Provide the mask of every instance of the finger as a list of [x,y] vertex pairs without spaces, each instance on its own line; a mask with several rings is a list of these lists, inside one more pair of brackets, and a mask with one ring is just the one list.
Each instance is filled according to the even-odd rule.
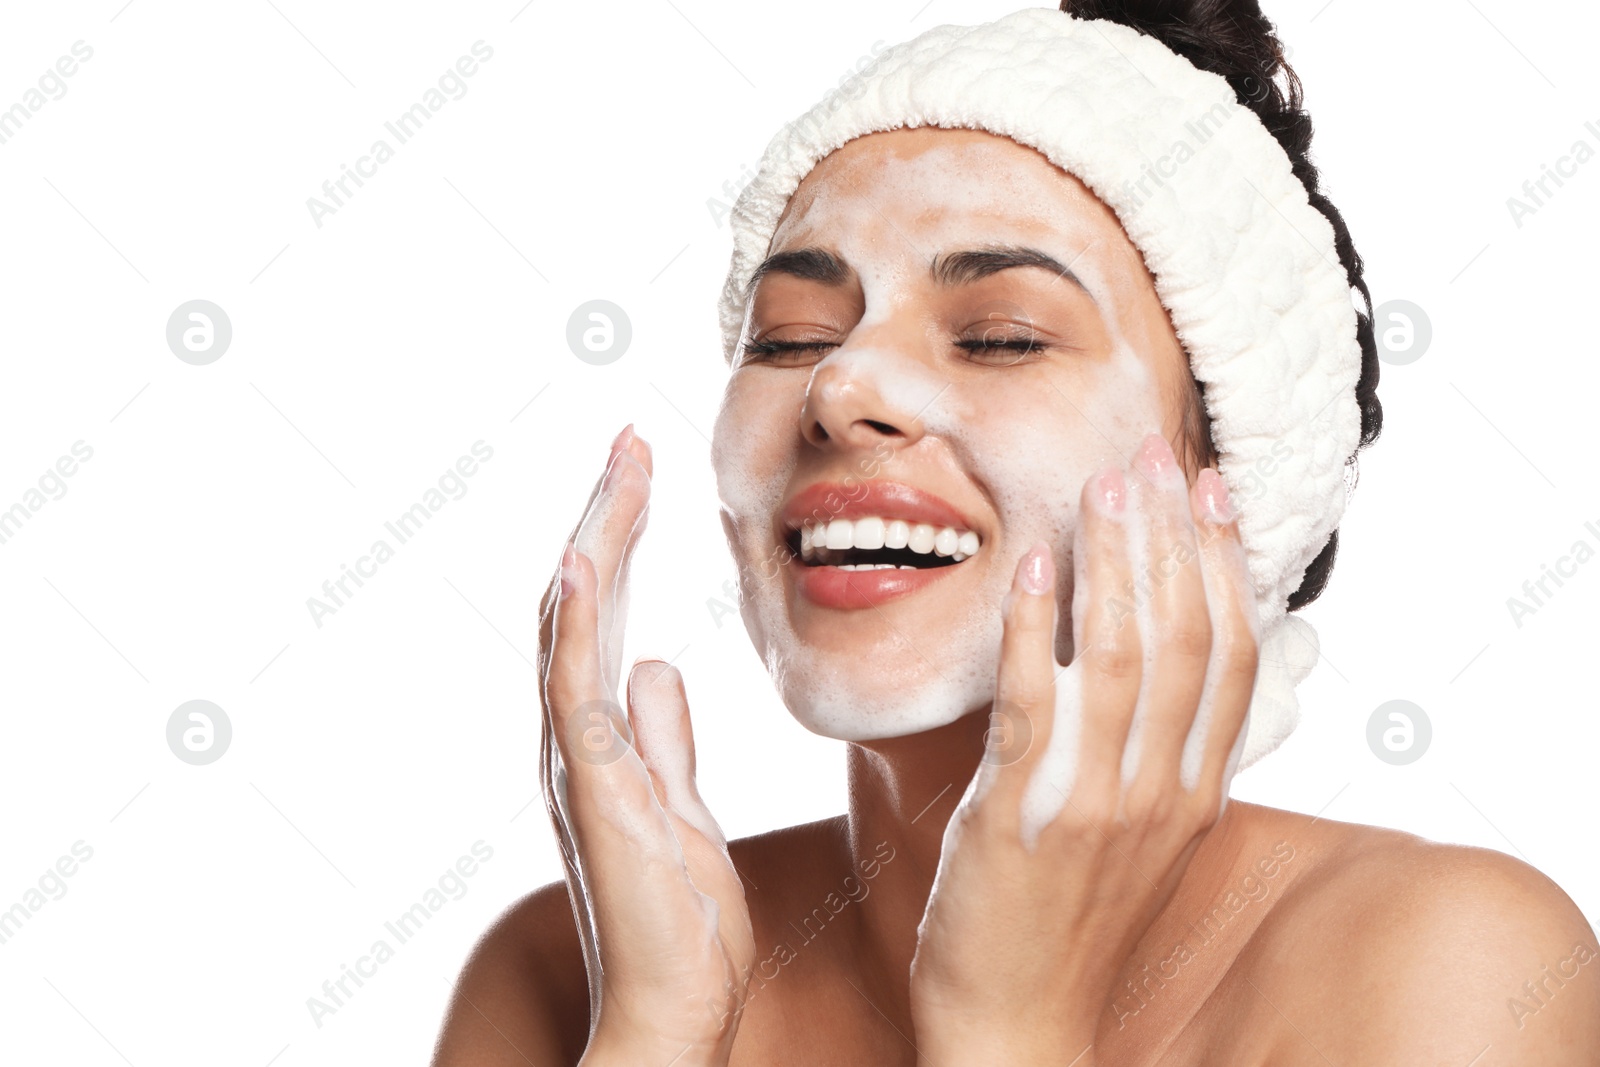
[[585,890],[584,875],[579,860],[578,845],[571,818],[566,765],[560,754],[556,725],[559,716],[550,703],[546,680],[554,649],[552,641],[556,609],[565,567],[558,567],[541,608],[541,630],[539,648],[539,691],[541,710],[540,780],[546,811],[557,840],[570,904],[573,908],[584,957],[592,1003],[599,994],[602,971],[590,894]]
[[1142,640],[1137,623],[1130,566],[1128,491],[1120,466],[1112,465],[1086,480],[1080,495],[1079,521],[1074,536],[1075,579],[1073,600],[1074,658],[1083,710],[1082,742],[1070,798],[1074,807],[1089,814],[1114,811],[1121,792],[1121,765],[1125,742],[1137,700],[1143,668]]
[[597,493],[576,532],[573,542],[577,550],[593,561],[596,570],[599,605],[598,631],[600,636],[603,674],[608,692],[616,692],[619,679],[627,599],[626,564],[644,528],[650,492],[650,475],[628,447],[614,449]]
[[682,846],[689,876],[695,887],[718,902],[719,929],[726,945],[744,944],[750,936],[748,911],[743,885],[727,848],[725,836],[700,796],[695,780],[695,751],[689,706],[680,671],[659,660],[641,659],[631,668],[628,690],[629,713],[633,723],[637,751],[647,766]]
[[569,581],[555,611],[552,654],[545,689],[557,756],[565,773],[565,796],[557,795],[573,838],[582,891],[590,898],[592,926],[602,957],[623,947],[659,943],[666,932],[708,930],[721,924],[710,896],[695,886],[677,830],[658,801],[650,773],[630,743],[625,716],[603,690],[599,660],[598,614],[593,563],[574,550],[562,576]]
[[622,711],[604,687],[599,664],[598,616],[593,563],[575,550],[563,574],[571,589],[557,603],[549,671],[545,682],[546,710],[565,783],[565,795],[557,792],[582,861],[610,862],[618,849],[681,854],[658,802],[645,767],[631,747],[631,730]]
[[601,477],[597,481],[580,514],[580,518],[569,533],[569,541],[576,534],[583,521],[582,517],[587,515],[600,495],[604,484],[604,473],[608,471],[619,453],[628,453],[643,466],[647,474],[653,477],[653,450],[636,432],[631,422],[617,436],[611,444]]
[[566,793],[565,770],[555,749],[554,733],[550,726],[550,715],[541,715],[540,777],[542,793],[548,818],[555,833],[562,860],[563,873],[584,958],[592,1003],[598,997],[602,971],[588,893],[584,891],[583,875],[577,859],[576,843],[566,812]]
[[1153,432],[1146,437],[1135,457],[1137,510],[1145,529],[1143,559],[1135,558],[1136,568],[1149,582],[1148,611],[1140,623],[1146,647],[1144,683],[1124,753],[1123,778],[1130,808],[1149,812],[1151,803],[1168,800],[1177,785],[1183,748],[1196,714],[1211,652],[1212,625],[1191,514],[1192,502],[1185,476],[1166,438]]
[[1194,791],[1201,782],[1226,796],[1230,765],[1235,764],[1255,683],[1259,658],[1260,630],[1255,592],[1237,523],[1225,485],[1214,469],[1203,469],[1192,493],[1213,634],[1211,655],[1197,718],[1184,748],[1179,779],[1186,790]]
[[681,673],[669,664],[656,659],[640,659],[631,669],[628,688],[629,714],[634,733],[636,750],[659,784],[658,794],[664,803],[720,848],[725,848],[725,838],[700,797],[695,779],[695,749],[689,708]]
[[[1012,585],[1003,602],[1003,630],[995,693],[981,772],[990,776],[975,803],[995,830],[1007,838],[1020,834],[1025,793],[1051,742],[1055,715],[1054,646],[1057,617],[1055,568],[1048,542],[1038,541],[1021,557],[1014,571]],[[1035,833],[1024,835],[1030,846]],[[1055,806],[1058,810],[1063,797],[1057,796]]]
[[[628,452],[640,463],[648,476],[653,474],[652,452],[649,445],[636,435],[630,422],[618,435],[612,443],[605,466],[567,539],[568,543],[574,541],[595,507],[606,485],[606,477],[620,452]],[[558,598],[559,566],[549,582],[541,601],[539,615],[541,621],[540,642],[541,652],[546,648],[549,636],[549,622]]]
[[[592,987],[599,979],[599,956],[590,896],[584,887],[584,877],[579,860],[579,845],[569,812],[566,762],[559,756],[557,734],[544,687],[554,647],[554,620],[561,582],[561,570],[559,566],[541,600],[539,615],[538,669],[544,713],[541,717],[540,783],[546,809],[562,855],[563,871],[575,915]],[[634,436],[631,423],[613,442],[608,463],[608,469],[622,449],[627,449],[644,467],[647,475],[652,468],[649,446]],[[584,509],[585,516],[591,513],[604,488],[604,479],[598,481]]]

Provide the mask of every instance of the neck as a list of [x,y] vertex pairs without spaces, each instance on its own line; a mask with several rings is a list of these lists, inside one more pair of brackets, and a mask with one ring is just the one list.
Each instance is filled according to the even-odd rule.
[[[940,857],[944,831],[982,758],[990,712],[985,708],[936,729],[909,736],[849,744],[847,768],[849,810],[846,845],[854,870],[876,870],[869,895],[855,914],[851,970],[859,992],[903,1034],[910,1035],[909,972],[916,948],[917,928],[931,892]],[[1124,977],[1138,970],[1156,944],[1169,944],[1190,934],[1192,913],[1201,912],[1238,874],[1240,844],[1252,806],[1233,800],[1192,858],[1175,893],[1154,921],[1124,968]]]
[[847,847],[857,869],[870,858],[880,863],[870,896],[856,918],[856,963],[863,994],[899,1028],[910,1034],[908,977],[916,946],[916,929],[928,900],[939,861],[944,830],[981,761],[990,712],[985,708],[946,725],[913,735],[849,744],[846,772],[849,806]]

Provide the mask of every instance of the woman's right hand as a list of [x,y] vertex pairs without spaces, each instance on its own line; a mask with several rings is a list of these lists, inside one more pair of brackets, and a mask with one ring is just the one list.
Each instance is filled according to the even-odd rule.
[[689,710],[680,673],[660,660],[640,659],[628,677],[626,716],[616,701],[631,555],[645,524],[651,484],[651,452],[629,425],[614,443],[606,474],[598,484],[541,605],[539,663],[543,717],[541,780],[546,805],[562,849],[566,880],[585,951],[592,1019],[584,1063],[672,1063],[677,1067],[727,1063],[755,956],[753,933],[740,877],[734,868],[723,835],[697,792]]

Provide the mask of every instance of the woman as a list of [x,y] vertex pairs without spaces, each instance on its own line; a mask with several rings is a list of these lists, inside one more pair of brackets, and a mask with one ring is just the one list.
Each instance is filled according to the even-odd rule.
[[712,443],[724,526],[741,574],[743,617],[790,710],[812,731],[850,741],[848,814],[727,844],[694,787],[693,745],[683,679],[659,660],[636,663],[617,704],[629,558],[643,527],[653,463],[648,445],[624,428],[542,608],[545,793],[568,873],[514,906],[483,939],[465,970],[436,1054],[436,1064],[1592,1064],[1600,1060],[1600,994],[1593,931],[1559,887],[1509,856],[1227,800],[1231,776],[1282,741],[1311,631],[1286,613],[1318,596],[1331,569],[1345,462],[1377,436],[1376,361],[1360,265],[1339,215],[1318,191],[1297,84],[1255,3],[1068,3],[1064,14],[1033,10],[978,28],[942,27],[887,53],[859,100],[825,102],[773,144],[736,211],[736,254],[721,308],[732,372]]

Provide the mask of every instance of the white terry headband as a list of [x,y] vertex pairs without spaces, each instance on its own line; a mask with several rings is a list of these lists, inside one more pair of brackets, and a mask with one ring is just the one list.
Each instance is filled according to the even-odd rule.
[[1328,220],[1312,206],[1283,149],[1222,76],[1200,70],[1152,37],[1107,20],[1083,20],[1054,9],[1028,8],[976,26],[941,25],[882,52],[849,94],[832,93],[774,136],[730,214],[734,249],[718,307],[726,360],[735,359],[746,311],[744,289],[764,256],[789,197],[817,162],[857,136],[904,126],[984,129],[1033,148],[1080,180],[1111,208],[1142,255],[1203,390],[1219,471],[1233,500],[1258,600],[1262,633],[1258,676],[1239,764],[1241,770],[1276,748],[1300,721],[1295,686],[1310,672],[1320,652],[1311,624],[1287,613],[1287,601],[1339,522],[1346,502],[1345,467],[1359,441],[1360,415],[1355,393],[1362,361],[1353,296]]

